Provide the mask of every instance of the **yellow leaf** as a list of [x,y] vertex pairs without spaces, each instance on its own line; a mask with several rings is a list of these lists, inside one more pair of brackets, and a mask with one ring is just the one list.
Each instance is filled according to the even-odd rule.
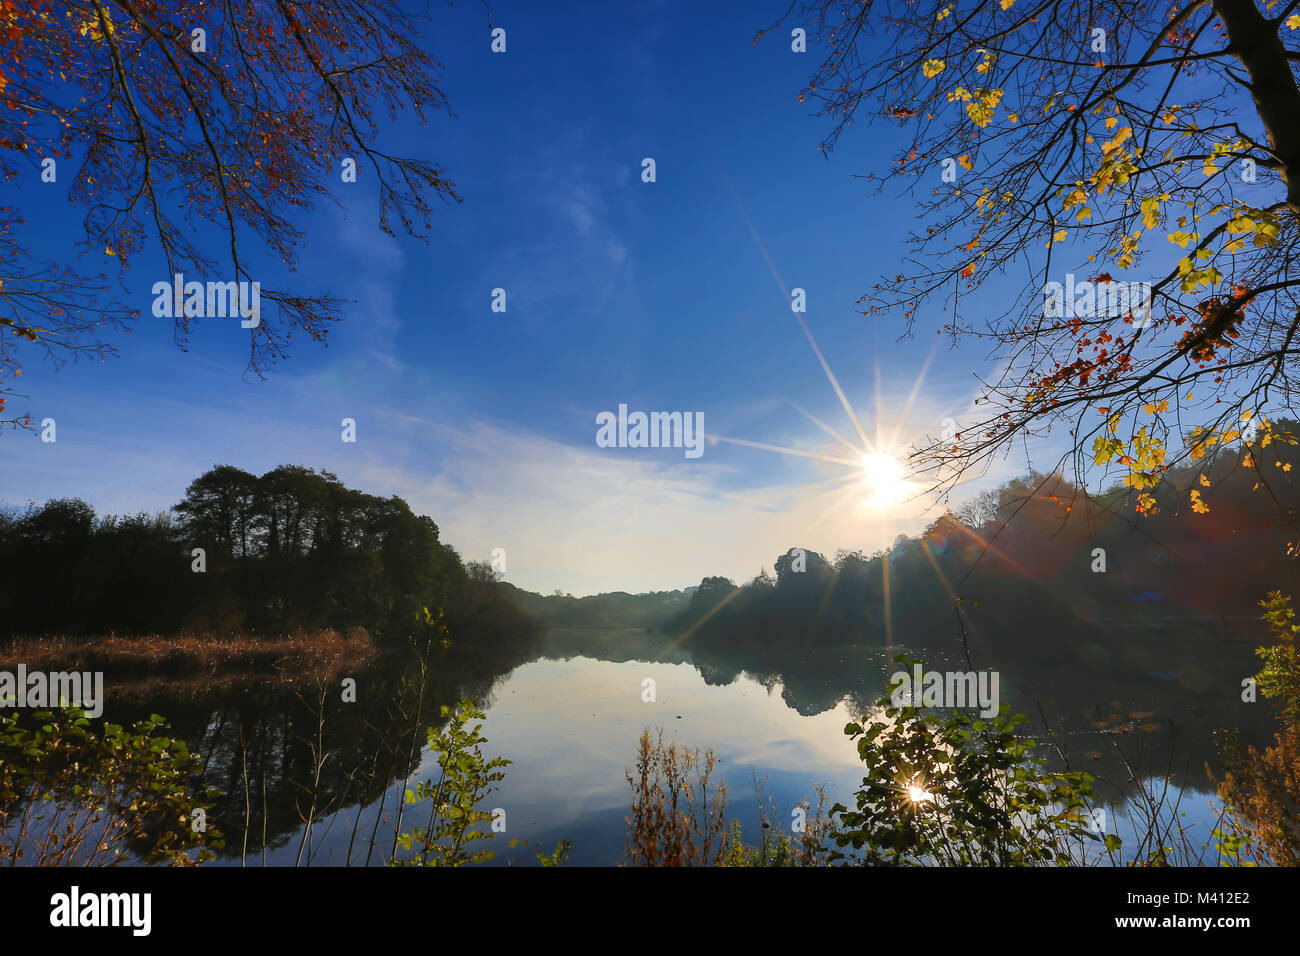
[[1160,197],[1150,197],[1141,201],[1141,209],[1143,225],[1147,229],[1154,229],[1159,222],[1160,214],[1159,208],[1160,206]]
[[1102,148],[1104,153],[1108,153],[1120,148],[1124,141],[1130,137],[1133,131],[1130,127],[1122,127],[1112,140],[1103,144]]
[[988,125],[1003,94],[1003,89],[981,89],[976,90],[973,95],[968,94],[970,100],[967,104],[967,112],[972,121],[978,126],[982,128]]
[[927,59],[922,66],[922,71],[925,77],[932,78],[942,72],[946,67],[945,61],[941,59]]

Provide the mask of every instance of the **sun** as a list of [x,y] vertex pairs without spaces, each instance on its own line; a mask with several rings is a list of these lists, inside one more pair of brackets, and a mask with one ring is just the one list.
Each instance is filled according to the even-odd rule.
[[904,469],[897,459],[886,453],[877,452],[863,455],[861,459],[861,463],[865,479],[871,486],[885,486],[896,483],[902,480],[904,476]]
[[874,441],[868,434],[802,316],[795,312],[795,318],[850,422],[857,440],[844,436],[791,400],[791,405],[844,450],[793,448],[714,434],[707,435],[710,445],[722,442],[825,462],[846,469],[845,473],[829,481],[843,488],[843,493],[827,512],[856,501],[856,508],[874,512],[884,512],[925,492],[925,486],[914,479],[914,474],[904,462],[906,455],[899,443],[900,433],[924,381],[928,362],[921,370],[891,435],[886,434],[881,420],[880,371],[876,369],[876,416]]
[[861,455],[862,480],[870,502],[877,504],[888,503],[900,500],[907,495],[908,487],[905,468],[894,456],[883,452],[876,452]]

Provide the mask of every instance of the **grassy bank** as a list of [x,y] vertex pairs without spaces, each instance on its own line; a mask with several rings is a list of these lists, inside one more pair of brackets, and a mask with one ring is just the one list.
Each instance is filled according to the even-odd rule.
[[129,677],[205,677],[221,674],[249,674],[311,680],[327,678],[343,669],[360,667],[374,657],[378,650],[366,631],[343,632],[328,630],[271,638],[245,634],[226,636],[192,635],[123,637],[114,635],[81,639],[58,636],[16,638],[0,649],[0,669],[11,670],[21,663],[31,670],[109,671],[116,680]]

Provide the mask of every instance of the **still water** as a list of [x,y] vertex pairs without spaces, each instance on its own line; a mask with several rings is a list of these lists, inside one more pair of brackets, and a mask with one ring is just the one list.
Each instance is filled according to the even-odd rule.
[[[831,800],[850,804],[861,777],[855,746],[842,729],[886,693],[895,655],[907,649],[846,645],[791,652],[785,661],[748,662],[684,649],[665,636],[622,630],[553,630],[546,635],[536,656],[495,677],[480,676],[478,686],[458,689],[480,699],[485,711],[483,752],[512,760],[499,789],[482,806],[505,811],[506,831],[492,842],[497,864],[535,865],[533,845],[549,850],[561,839],[572,840],[571,865],[613,865],[622,861],[631,790],[624,773],[633,764],[641,731],[663,729],[665,741],[715,750],[728,791],[728,817],[742,820],[748,840],[756,839],[758,820],[754,781],[762,781],[780,827],[800,800],[815,801],[814,784],[824,785]],[[1217,761],[1217,729],[1237,726],[1248,743],[1267,741],[1271,728],[1265,704],[1242,704],[1234,675],[1254,673],[1254,640],[1213,630],[1177,635],[1177,654],[1170,654],[1169,634],[1088,632],[1054,645],[1050,655],[1018,654],[1016,661],[992,662],[1002,672],[1002,699],[1033,718],[1027,732],[1043,741],[1045,718],[1073,766],[1098,776],[1097,794],[1116,804],[1105,825],[1127,837],[1123,802],[1133,789],[1128,773],[1096,726],[1124,717],[1123,743],[1129,759],[1143,775],[1169,779],[1188,821],[1207,837],[1215,812],[1206,765]],[[271,865],[343,865],[351,844],[353,866],[365,855],[352,833],[370,834],[378,819],[375,864],[391,849],[393,808],[405,787],[437,775],[435,757],[426,751],[408,777],[394,776],[383,799],[341,800],[342,810],[318,821],[305,845],[301,826],[272,825],[265,861]],[[964,669],[955,647],[950,654],[925,651],[927,669]],[[256,866],[264,860],[259,840],[253,840],[246,862]],[[339,751],[367,745],[344,735]],[[274,766],[286,779],[303,771]]]

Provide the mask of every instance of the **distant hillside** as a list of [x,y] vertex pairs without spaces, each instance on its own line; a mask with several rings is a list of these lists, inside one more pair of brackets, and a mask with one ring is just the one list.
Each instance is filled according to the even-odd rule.
[[660,631],[674,617],[686,609],[696,588],[635,594],[619,591],[578,598],[571,595],[543,595],[521,589],[503,582],[501,587],[521,610],[542,620],[544,624],[553,627],[645,627]]

